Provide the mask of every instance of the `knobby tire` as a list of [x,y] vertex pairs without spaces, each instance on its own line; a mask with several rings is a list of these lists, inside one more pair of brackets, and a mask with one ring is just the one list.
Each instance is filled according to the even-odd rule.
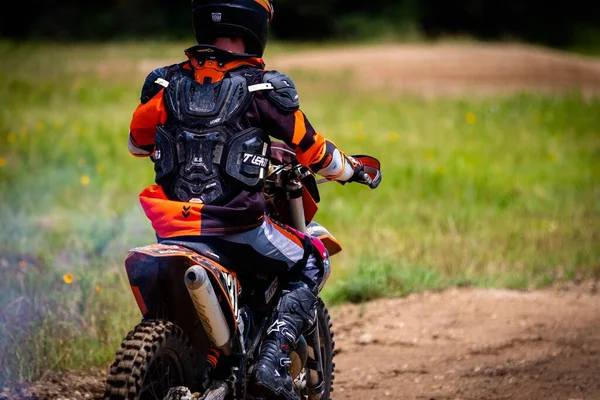
[[109,375],[107,379],[104,400],[163,400],[171,386],[190,386],[194,372],[192,351],[187,337],[179,327],[170,322],[159,320],[148,320],[140,323],[126,336],[116,354],[115,360],[110,367]]

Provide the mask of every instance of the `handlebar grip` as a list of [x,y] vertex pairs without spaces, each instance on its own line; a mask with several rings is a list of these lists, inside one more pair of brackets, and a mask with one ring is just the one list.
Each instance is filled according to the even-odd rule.
[[362,174],[361,179],[360,181],[365,183],[366,184],[370,186],[372,184],[372,180],[368,174],[368,173],[363,171]]
[[367,185],[372,189],[374,189],[380,184],[382,176],[381,171],[381,165],[378,159],[371,156],[365,155],[352,155],[351,158],[360,165],[361,171],[357,173],[357,176],[354,181]]
[[[372,189],[377,188],[381,181],[382,177],[381,170],[368,166],[363,166],[364,171],[363,172],[363,176],[364,182],[360,182],[368,185]],[[372,174],[375,178],[370,178]]]

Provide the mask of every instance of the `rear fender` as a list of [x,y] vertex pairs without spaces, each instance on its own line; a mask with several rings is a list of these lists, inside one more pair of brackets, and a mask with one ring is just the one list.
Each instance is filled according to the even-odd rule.
[[197,320],[197,315],[184,281],[185,273],[190,266],[199,265],[206,270],[216,294],[232,334],[237,330],[237,301],[241,288],[236,274],[206,256],[197,253],[185,247],[176,245],[154,244],[131,249],[125,261],[126,270],[133,293],[139,308],[145,318],[154,317],[166,318],[180,325],[189,325],[188,321],[192,319]]

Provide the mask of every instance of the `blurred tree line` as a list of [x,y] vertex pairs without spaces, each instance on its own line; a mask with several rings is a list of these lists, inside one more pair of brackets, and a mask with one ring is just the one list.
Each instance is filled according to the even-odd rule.
[[[600,36],[600,1],[572,0],[568,2],[553,2],[546,0],[381,0],[359,1],[325,0],[275,0],[276,16],[273,25],[273,36],[280,39],[350,39],[374,39],[385,35],[401,37],[411,32],[433,38],[445,35],[462,35],[485,39],[514,39],[560,47],[573,45],[592,36],[594,41]],[[143,38],[192,39],[189,11],[189,1],[155,0],[105,0],[101,2],[83,2],[79,0],[35,0],[10,3],[0,15],[0,36],[16,39],[93,40]]]

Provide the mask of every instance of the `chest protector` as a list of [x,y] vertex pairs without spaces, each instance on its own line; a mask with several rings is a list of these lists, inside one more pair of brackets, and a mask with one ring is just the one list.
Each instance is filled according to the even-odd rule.
[[245,128],[242,122],[252,100],[252,95],[249,91],[245,77],[230,73],[218,82],[202,84],[183,74],[174,74],[163,94],[168,114],[167,124],[157,128],[155,158],[155,181],[162,186],[167,196],[173,200],[211,204],[223,203],[231,196],[242,190],[257,191],[262,189],[270,158],[270,139],[261,129],[255,127]]

